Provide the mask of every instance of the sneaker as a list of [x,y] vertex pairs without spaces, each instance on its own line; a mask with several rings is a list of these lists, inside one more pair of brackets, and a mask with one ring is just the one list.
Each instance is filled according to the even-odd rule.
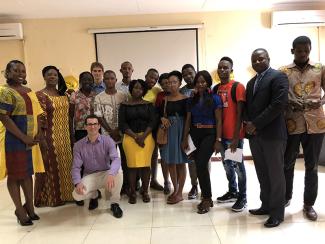
[[237,192],[233,193],[232,192],[228,192],[226,193],[222,196],[217,198],[217,202],[220,203],[234,202],[236,201],[238,196],[236,195],[238,195]]
[[244,210],[247,206],[247,200],[244,198],[238,198],[234,205],[233,205],[231,209],[232,209],[232,211],[236,212],[240,212]]
[[189,193],[188,194],[188,198],[189,200],[196,199],[198,195],[198,189],[196,185],[193,185]]

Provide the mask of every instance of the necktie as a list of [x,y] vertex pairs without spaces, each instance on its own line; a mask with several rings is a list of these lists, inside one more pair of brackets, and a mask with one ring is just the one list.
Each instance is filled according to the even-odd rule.
[[258,74],[254,85],[253,94],[255,94],[258,89],[258,88],[260,84],[260,82],[263,77],[261,74],[259,76]]

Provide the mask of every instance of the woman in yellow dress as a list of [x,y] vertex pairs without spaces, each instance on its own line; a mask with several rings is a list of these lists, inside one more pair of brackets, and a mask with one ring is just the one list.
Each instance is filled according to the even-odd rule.
[[134,205],[136,202],[136,177],[139,172],[142,182],[142,196],[143,202],[150,202],[150,198],[148,194],[148,189],[150,178],[150,171],[151,159],[155,144],[151,133],[156,123],[156,113],[153,104],[144,100],[143,98],[148,90],[147,85],[143,80],[137,79],[139,80],[132,80],[129,85],[129,89],[131,97],[128,101],[121,104],[119,110],[119,128],[122,132],[124,134],[122,144],[126,157],[128,169],[129,182],[130,186],[129,203]]
[[[41,134],[38,128],[38,116],[43,112],[34,93],[28,87],[21,85],[26,83],[26,70],[24,65],[21,61],[13,60],[7,64],[5,72],[5,77],[8,83],[0,87],[0,123],[0,144],[1,148],[0,163],[0,179],[3,179],[7,174],[7,185],[9,193],[16,207],[15,213],[18,223],[24,226],[33,224],[32,220],[38,220],[39,216],[35,214],[33,203],[33,184],[32,175],[36,172],[44,172],[44,167],[38,144]],[[25,198],[26,203],[22,205],[20,192],[20,188],[22,188]]]
[[66,86],[63,78],[58,69],[54,66],[48,66],[41,70],[46,84],[45,88],[36,93],[38,99],[45,113],[42,122],[42,129],[44,134],[45,142],[40,144],[44,160],[45,173],[37,173],[35,176],[35,198],[34,202],[36,207],[43,207],[48,206],[53,207],[62,205],[68,201],[73,201],[72,192],[74,188],[71,177],[72,155],[70,144],[69,127],[69,118],[68,114],[69,106],[69,102],[67,96],[65,96]]

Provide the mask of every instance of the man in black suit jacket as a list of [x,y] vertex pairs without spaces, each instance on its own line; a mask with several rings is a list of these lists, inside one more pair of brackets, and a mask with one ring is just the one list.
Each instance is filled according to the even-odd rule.
[[253,69],[258,73],[248,83],[246,89],[246,129],[257,175],[260,185],[260,197],[262,204],[260,208],[248,210],[252,215],[269,215],[268,220],[264,223],[265,227],[276,227],[283,221],[284,217],[285,193],[285,179],[283,171],[284,163],[284,154],[286,146],[287,134],[284,112],[288,99],[288,77],[283,73],[273,69],[269,66],[270,59],[267,50],[259,48],[252,53],[251,60]]

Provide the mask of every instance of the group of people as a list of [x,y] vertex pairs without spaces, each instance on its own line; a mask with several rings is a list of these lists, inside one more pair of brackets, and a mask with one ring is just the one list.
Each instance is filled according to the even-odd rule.
[[[6,84],[0,87],[0,147],[0,179],[7,175],[7,184],[10,195],[16,207],[15,214],[20,225],[30,225],[39,218],[33,207],[58,206],[74,201],[82,207],[85,199],[90,199],[88,209],[92,210],[98,208],[98,199],[102,197],[100,189],[105,188],[105,194],[112,202],[110,208],[115,217],[120,218],[124,214],[118,203],[122,195],[127,195],[129,204],[136,204],[138,191],[143,202],[150,202],[149,187],[167,194],[167,204],[177,204],[183,200],[183,192],[187,171],[187,164],[192,186],[187,198],[195,200],[198,196],[198,182],[201,190],[201,200],[197,207],[198,214],[208,213],[213,204],[210,176],[210,159],[213,153],[221,153],[228,182],[228,191],[217,199],[218,203],[233,202],[232,211],[239,212],[247,207],[246,174],[243,155],[238,159],[230,159],[227,153],[234,154],[243,147],[244,137],[248,138],[260,187],[261,208],[248,210],[252,215],[270,215],[264,224],[267,227],[276,227],[284,220],[284,207],[289,205],[292,197],[294,168],[301,143],[304,153],[306,173],[303,211],[308,219],[317,220],[317,213],[313,208],[317,195],[317,166],[325,129],[325,118],[322,106],[324,102],[320,91],[325,89],[325,67],[309,60],[311,41],[307,36],[299,36],[293,42],[292,52],[295,62],[278,70],[270,68],[270,58],[267,50],[260,48],[253,51],[251,58],[252,67],[258,73],[247,83],[246,90],[243,84],[232,79],[233,61],[228,57],[221,58],[216,69],[221,83],[213,87],[213,79],[207,70],[198,71],[190,64],[185,64],[180,71],[160,74],[156,69],[150,67],[144,79],[132,79],[133,65],[127,61],[121,64],[122,81],[117,82],[115,71],[105,70],[102,64],[95,62],[91,65],[90,72],[82,72],[79,77],[79,89],[75,91],[68,90],[60,71],[54,66],[47,66],[42,71],[46,87],[35,93],[27,87],[25,64],[17,60],[9,61],[5,71]],[[158,144],[156,139],[159,126],[167,132],[167,144]],[[158,150],[165,184],[160,185],[157,180]],[[26,203],[21,202],[20,187],[23,191]],[[194,152],[188,153],[192,143],[196,146]],[[33,193],[33,181],[32,176],[35,172],[35,193]],[[182,79],[187,83],[182,88]],[[121,166],[123,175],[118,172]]]

